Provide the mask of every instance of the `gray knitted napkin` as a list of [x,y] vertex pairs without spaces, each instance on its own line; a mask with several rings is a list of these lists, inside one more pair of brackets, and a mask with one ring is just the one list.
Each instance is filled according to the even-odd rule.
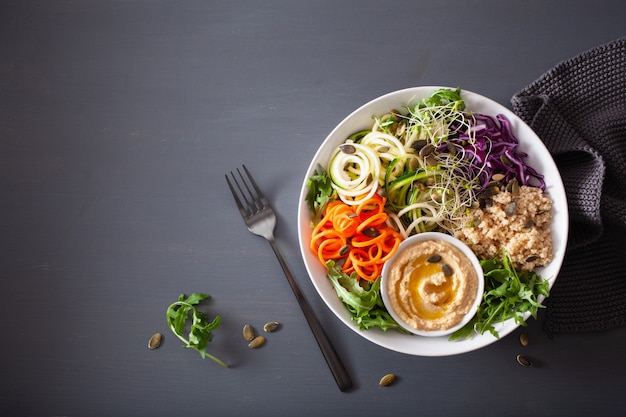
[[570,212],[570,234],[563,266],[546,302],[547,309],[545,327],[549,333],[572,333],[604,330],[626,324],[626,70],[626,38],[622,38],[587,51],[557,65],[514,96],[511,101],[514,110],[542,139],[552,154],[563,178]]

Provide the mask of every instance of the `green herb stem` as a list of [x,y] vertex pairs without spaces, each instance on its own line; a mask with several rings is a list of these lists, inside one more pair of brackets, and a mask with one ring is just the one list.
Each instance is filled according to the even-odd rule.
[[[186,344],[182,347],[196,349],[203,359],[207,357],[224,367],[228,367],[227,364],[218,358],[206,352],[207,345],[212,339],[212,331],[218,327],[221,320],[220,316],[217,316],[209,323],[207,315],[199,311],[195,306],[202,301],[211,297],[209,294],[193,293],[187,298],[184,293],[180,295],[178,300],[170,305],[166,312],[166,318],[169,327],[172,331],[181,341]],[[188,337],[183,336],[187,328],[190,312],[191,314],[191,323]]]

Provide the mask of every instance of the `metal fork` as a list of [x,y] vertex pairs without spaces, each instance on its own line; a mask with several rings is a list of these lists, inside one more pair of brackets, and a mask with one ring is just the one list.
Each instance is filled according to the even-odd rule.
[[225,177],[245,224],[251,232],[268,240],[283,270],[319,346],[335,379],[340,390],[345,391],[352,387],[351,379],[314,312],[300,288],[294,276],[279,249],[274,238],[274,232],[276,221],[276,215],[269,201],[261,191],[247,168],[243,165],[243,172],[237,167],[237,177],[231,170],[230,174],[231,178],[226,173]]

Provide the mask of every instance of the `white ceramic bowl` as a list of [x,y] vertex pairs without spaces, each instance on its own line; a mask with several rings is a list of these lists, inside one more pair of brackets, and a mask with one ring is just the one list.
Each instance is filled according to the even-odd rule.
[[[384,348],[407,354],[423,356],[442,356],[459,354],[481,348],[499,340],[519,327],[512,319],[495,325],[501,338],[495,338],[490,334],[476,335],[466,340],[450,342],[446,336],[438,337],[423,337],[403,334],[395,331],[384,332],[378,329],[360,330],[351,319],[349,313],[337,295],[326,275],[326,268],[309,248],[311,233],[311,217],[306,204],[307,181],[313,174],[319,163],[327,167],[330,156],[335,147],[344,142],[349,135],[360,130],[371,128],[374,117],[430,96],[436,89],[453,87],[428,86],[409,88],[392,92],[376,98],[360,107],[343,119],[328,135],[313,157],[303,180],[298,209],[298,228],[300,249],[306,269],[315,288],[328,307],[344,324],[364,338]],[[565,192],[561,177],[554,161],[544,144],[531,128],[509,109],[488,98],[464,89],[461,94],[466,104],[467,110],[490,115],[503,114],[509,121],[513,132],[520,142],[519,149],[529,155],[525,161],[543,175],[546,183],[546,190],[553,202],[553,214],[552,231],[554,255],[551,263],[537,272],[548,281],[551,288],[556,279],[564,258],[568,234],[569,220]]]
[[[484,276],[482,268],[478,259],[470,248],[460,240],[454,237],[443,233],[433,232],[426,232],[411,236],[403,241],[392,258],[387,261],[383,267],[381,280],[381,295],[388,312],[400,326],[417,335],[428,337],[440,337],[450,335],[461,328],[470,321],[475,314],[481,301],[484,290]],[[461,251],[464,256],[470,261],[478,279],[478,284],[471,307],[460,322],[450,328],[439,330],[419,330],[404,321],[398,313],[391,308],[388,288],[389,274],[394,263],[402,253],[417,244],[426,241],[441,241],[449,243]]]

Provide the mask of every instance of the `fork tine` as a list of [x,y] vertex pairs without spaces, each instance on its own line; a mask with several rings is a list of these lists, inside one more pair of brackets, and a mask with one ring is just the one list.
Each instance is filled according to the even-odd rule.
[[[260,206],[259,209],[265,206],[270,206],[269,201],[258,186],[252,175],[245,165],[241,165],[246,173],[249,180],[249,181],[255,190],[258,197],[258,201]],[[250,191],[249,189],[248,187],[248,191]]]
[[259,189],[256,185],[250,173],[244,165],[241,165],[246,173],[248,179],[246,182],[246,179],[239,169],[237,167],[237,172],[241,178],[241,182],[247,191],[247,196],[249,196],[252,201],[248,201],[246,194],[243,190],[241,186],[238,185],[244,199],[250,208],[251,212],[254,212],[262,208],[262,204],[249,187],[248,183],[252,183],[253,187],[256,191],[258,196],[261,194]]
[[[244,206],[240,198],[238,193],[235,188],[232,184],[227,174],[226,173],[225,177],[232,194],[240,211],[241,215],[245,217],[249,215],[249,210],[245,207]],[[230,174],[233,180],[239,189],[241,189],[232,171],[231,170]]]
[[245,165],[241,165],[245,173],[245,176],[239,168],[236,169],[237,176],[232,170],[230,173],[230,179],[227,174],[225,177],[227,182],[239,209],[243,217],[248,217],[266,207],[270,206],[269,202],[260,189],[250,172]]

